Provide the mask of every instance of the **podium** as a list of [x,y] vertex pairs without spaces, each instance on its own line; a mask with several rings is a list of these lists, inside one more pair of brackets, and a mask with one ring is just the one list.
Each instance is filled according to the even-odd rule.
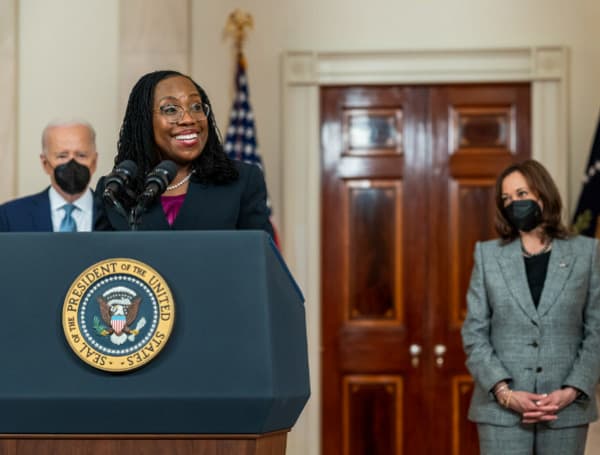
[[[39,233],[0,233],[0,279],[3,297],[0,339],[0,455],[193,454],[214,455],[231,454],[284,455],[287,435],[309,398],[308,360],[303,296],[269,236],[260,231]],[[168,342],[151,362],[131,372],[111,373],[93,368],[76,356],[65,339],[61,320],[64,298],[78,275],[95,263],[112,258],[127,258],[147,264],[158,272],[170,287],[175,305],[174,325]]]

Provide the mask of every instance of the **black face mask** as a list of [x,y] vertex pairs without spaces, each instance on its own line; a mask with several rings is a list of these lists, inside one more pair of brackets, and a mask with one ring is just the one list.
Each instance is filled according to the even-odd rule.
[[541,208],[537,202],[533,200],[519,200],[513,202],[504,208],[504,213],[513,226],[520,231],[528,232],[539,226],[542,220],[542,213]]
[[91,175],[88,167],[79,163],[75,159],[71,159],[69,162],[57,166],[54,170],[54,174],[55,180],[59,187],[66,193],[72,195],[82,193],[87,187],[89,183]]

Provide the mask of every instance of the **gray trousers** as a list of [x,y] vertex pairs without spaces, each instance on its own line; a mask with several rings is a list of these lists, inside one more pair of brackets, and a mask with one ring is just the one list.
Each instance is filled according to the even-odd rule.
[[511,427],[507,427],[485,424],[477,424],[478,430],[481,455],[584,455],[588,425],[555,429],[551,429],[543,424],[521,424]]

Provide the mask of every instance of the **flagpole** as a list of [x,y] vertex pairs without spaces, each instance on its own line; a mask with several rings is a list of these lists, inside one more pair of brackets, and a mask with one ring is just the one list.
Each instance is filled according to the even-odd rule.
[[[254,118],[249,98],[248,82],[246,75],[247,63],[243,51],[243,47],[247,36],[247,32],[253,28],[253,15],[236,8],[228,17],[224,33],[233,37],[236,54],[237,66],[235,80],[235,94],[230,115],[229,124],[225,138],[224,148],[229,158],[243,161],[257,166],[264,171],[258,148]],[[269,221],[272,227],[273,239],[276,245],[281,248],[279,237],[272,215],[270,200],[267,193],[267,207],[269,214]]]

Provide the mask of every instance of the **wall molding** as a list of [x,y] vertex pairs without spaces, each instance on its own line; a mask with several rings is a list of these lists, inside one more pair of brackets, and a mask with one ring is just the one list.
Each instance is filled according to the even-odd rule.
[[555,179],[564,201],[569,202],[567,95],[568,53],[566,47],[559,46],[485,49],[430,49],[422,50],[341,52],[295,51],[284,52],[282,61],[283,166],[283,203],[282,230],[286,260],[305,293],[312,395],[307,406],[289,438],[290,454],[319,454],[321,445],[320,423],[321,389],[320,384],[321,372],[320,357],[321,335],[320,268],[321,262],[320,223],[321,217],[320,182],[319,87],[331,85],[477,83],[492,82],[530,82],[532,86],[532,156],[544,163]]

